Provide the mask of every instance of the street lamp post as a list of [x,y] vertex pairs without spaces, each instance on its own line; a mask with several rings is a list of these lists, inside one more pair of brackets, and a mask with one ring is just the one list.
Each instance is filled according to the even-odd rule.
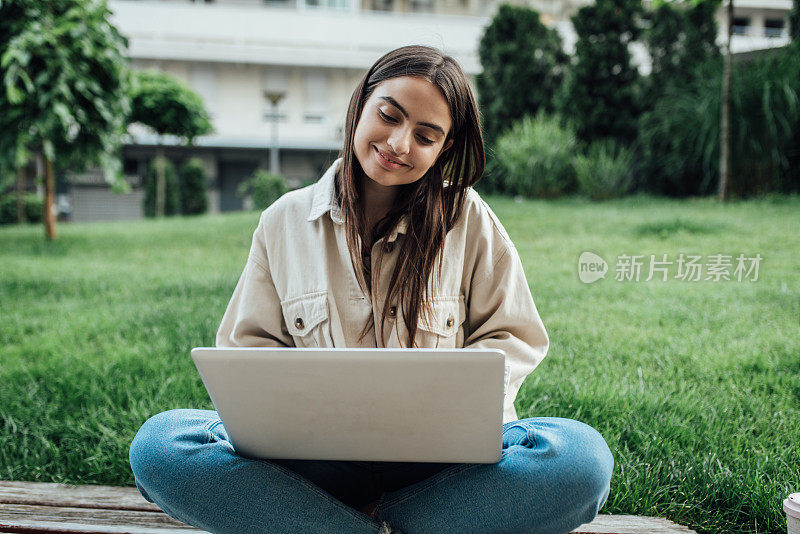
[[279,174],[278,143],[278,113],[277,108],[279,103],[284,97],[286,93],[279,91],[264,91],[264,96],[271,104],[271,112],[266,115],[272,119],[272,127],[270,151],[270,172],[273,174]]

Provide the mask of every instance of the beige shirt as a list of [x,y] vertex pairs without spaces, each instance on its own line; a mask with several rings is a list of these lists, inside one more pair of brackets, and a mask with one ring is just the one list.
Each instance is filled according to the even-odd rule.
[[[372,266],[382,246],[385,253],[379,273],[372,272],[372,296],[366,295],[359,286],[347,246],[342,213],[334,199],[335,171],[342,159],[337,159],[316,184],[286,194],[261,214],[247,261],[216,335],[218,347],[258,346],[321,347],[405,347],[408,337],[400,306],[394,306],[384,325],[384,345],[376,334],[399,247],[394,246],[405,238],[406,221],[402,219],[395,229],[372,246]],[[531,295],[517,251],[497,217],[475,191],[470,189],[460,218],[445,239],[441,281],[433,294],[433,317],[430,325],[421,318],[415,342],[420,347],[501,349],[507,354],[503,422],[517,420],[513,402],[523,381],[547,354],[549,340]],[[358,339],[371,315],[375,325],[364,338]]]

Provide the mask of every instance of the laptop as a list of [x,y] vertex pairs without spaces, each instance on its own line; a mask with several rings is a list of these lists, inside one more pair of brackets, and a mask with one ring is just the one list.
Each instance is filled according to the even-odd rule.
[[270,348],[194,348],[191,354],[206,388],[237,453],[248,458],[365,461],[464,463],[496,463],[501,459],[505,357],[501,350],[463,349],[366,349]]

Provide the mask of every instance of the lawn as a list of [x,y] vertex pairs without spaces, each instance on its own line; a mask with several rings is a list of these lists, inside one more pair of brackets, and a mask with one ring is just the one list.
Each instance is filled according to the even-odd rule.
[[[616,457],[611,494],[603,512],[661,516],[708,533],[778,533],[786,530],[781,501],[800,487],[800,198],[773,198],[720,205],[709,198],[680,201],[637,197],[597,204],[575,199],[518,202],[493,196],[489,201],[518,247],[538,308],[552,341],[549,355],[525,383],[517,399],[519,417],[556,416],[576,418],[598,428]],[[215,331],[245,261],[257,212],[140,222],[60,225],[61,239],[47,244],[40,227],[4,227],[0,236],[0,479],[122,485],[134,484],[128,461],[128,445],[142,422],[157,412],[178,407],[213,408],[189,355],[190,347],[213,344]],[[589,250],[608,261],[607,277],[590,284],[579,281],[578,257]],[[619,255],[644,255],[640,281],[614,279]],[[701,256],[702,276],[698,282],[676,278],[679,254]],[[711,255],[732,255],[731,280],[705,280]],[[737,280],[734,272],[737,256],[761,257],[758,275]],[[651,254],[672,261],[666,282],[658,275],[646,282]]]

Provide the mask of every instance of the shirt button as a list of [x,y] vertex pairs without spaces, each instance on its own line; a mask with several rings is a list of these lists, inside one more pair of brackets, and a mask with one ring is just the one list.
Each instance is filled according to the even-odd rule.
[[388,242],[384,245],[384,249],[385,253],[391,253],[393,250],[393,242]]
[[397,310],[396,306],[391,306],[389,309],[389,316],[391,317],[395,317],[397,312]]
[[295,323],[296,328],[301,329],[304,327],[304,322],[302,318],[298,317],[299,318],[296,318],[294,325]]
[[452,316],[448,318],[446,322],[446,327],[449,328],[453,326],[454,324],[454,319]]

